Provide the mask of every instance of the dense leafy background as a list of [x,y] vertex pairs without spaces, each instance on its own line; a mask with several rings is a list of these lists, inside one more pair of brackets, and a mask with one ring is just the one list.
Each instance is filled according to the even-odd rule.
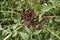
[[0,0],[0,40],[60,40],[60,0]]

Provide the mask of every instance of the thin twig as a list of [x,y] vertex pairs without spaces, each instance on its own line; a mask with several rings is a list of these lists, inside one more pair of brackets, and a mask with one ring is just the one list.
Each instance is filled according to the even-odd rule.
[[10,13],[17,13],[19,12],[9,11],[2,11],[4,10],[0,11],[0,12],[4,12],[5,14],[5,12]]
[[2,40],[6,40],[13,35],[12,34],[12,33],[11,33]]
[[48,31],[53,35],[60,40],[60,37],[56,34],[54,32],[50,31],[51,30],[47,28]]
[[55,17],[60,17],[60,16],[47,16],[48,18]]
[[[8,38],[12,36],[13,33],[10,33],[10,34],[3,39],[3,40],[7,40]],[[20,30],[18,29],[22,28],[22,25],[20,28],[20,26],[13,31],[15,31]]]

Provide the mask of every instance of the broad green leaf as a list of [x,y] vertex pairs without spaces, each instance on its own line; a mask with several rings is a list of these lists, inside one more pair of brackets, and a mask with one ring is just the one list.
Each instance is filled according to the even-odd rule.
[[38,4],[34,5],[34,10],[37,12],[39,12],[41,8],[42,7]]
[[31,34],[32,33],[30,29],[25,26],[25,29],[28,34]]
[[42,12],[46,12],[53,8],[55,7],[53,5],[53,7],[49,5],[47,6],[44,5],[41,10]]
[[41,6],[39,4],[35,4],[37,5],[34,5],[34,10],[37,15],[39,15],[39,14],[41,10]]
[[56,22],[60,22],[60,17],[56,17],[55,20]]
[[19,32],[19,33],[23,40],[29,40],[29,35],[28,34],[23,32]]
[[38,35],[41,31],[42,30],[38,30],[33,33],[34,35]]
[[11,27],[14,29],[16,29],[17,28],[19,24],[15,24]]

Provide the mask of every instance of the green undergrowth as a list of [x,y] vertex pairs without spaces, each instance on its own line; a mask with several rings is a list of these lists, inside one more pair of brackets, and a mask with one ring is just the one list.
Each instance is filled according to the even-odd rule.
[[0,0],[0,40],[60,40],[60,0]]

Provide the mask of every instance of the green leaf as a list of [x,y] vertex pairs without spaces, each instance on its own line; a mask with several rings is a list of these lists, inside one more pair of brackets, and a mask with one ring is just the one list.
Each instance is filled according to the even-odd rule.
[[45,13],[41,13],[40,15],[39,13],[39,23],[42,19],[42,15]]
[[34,35],[38,35],[41,31],[42,30],[38,30],[33,33]]
[[53,5],[53,7],[49,5],[47,6],[44,5],[41,10],[42,12],[46,12],[53,8],[55,7]]
[[8,17],[9,15],[9,13],[3,13],[4,17]]
[[60,22],[60,17],[56,17],[55,20],[56,22]]
[[39,15],[39,13],[41,10],[41,6],[39,4],[35,4],[37,5],[34,5],[34,10],[37,15]]
[[15,36],[15,40],[20,40],[19,37],[20,36],[16,37]]
[[28,29],[25,25],[25,29],[28,34],[31,34],[32,33],[30,29]]
[[11,27],[14,29],[16,29],[17,28],[19,24],[15,24]]
[[42,7],[38,4],[37,4],[34,6],[34,10],[37,12],[39,12],[41,8]]
[[60,0],[49,0],[49,2],[60,2]]
[[48,40],[53,40],[52,37]]
[[54,22],[51,20],[54,18],[50,18],[49,20],[49,24],[50,23]]
[[21,6],[20,4],[17,8],[17,11],[20,11],[21,10]]
[[9,32],[6,30],[4,30],[2,34],[3,35],[5,36],[10,33],[11,32]]
[[17,31],[15,31],[13,36],[11,37],[15,37],[17,35]]
[[27,33],[19,32],[20,36],[24,39],[22,40],[29,40],[29,35]]
[[2,31],[1,29],[0,32],[0,40],[3,40]]
[[30,3],[32,1],[30,0],[26,0],[27,3]]
[[0,30],[3,30],[2,26],[0,24]]

